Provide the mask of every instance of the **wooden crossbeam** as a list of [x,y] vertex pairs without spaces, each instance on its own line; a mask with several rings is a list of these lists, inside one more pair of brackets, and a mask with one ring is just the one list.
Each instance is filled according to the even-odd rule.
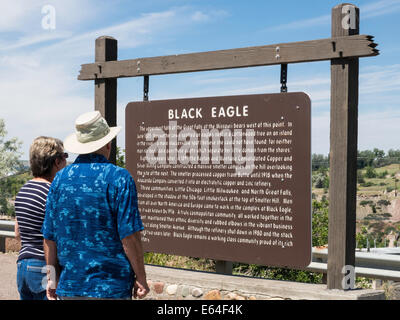
[[379,54],[372,36],[365,35],[350,36],[298,42],[234,49],[186,54],[115,61],[106,61],[82,65],[78,80],[94,80],[99,79],[143,76],[215,70],[260,66],[328,60],[339,58],[362,57],[374,56]]

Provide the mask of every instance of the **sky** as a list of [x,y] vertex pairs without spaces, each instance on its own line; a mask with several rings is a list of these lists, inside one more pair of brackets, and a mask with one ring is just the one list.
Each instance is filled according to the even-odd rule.
[[[62,140],[74,130],[74,121],[82,113],[94,110],[94,82],[77,80],[81,64],[94,62],[94,44],[97,37],[107,35],[118,39],[118,60],[227,49],[329,38],[331,30],[331,9],[341,2],[329,0],[280,1],[254,0],[149,0],[145,1],[127,0],[0,0],[0,118],[4,119],[9,138],[16,137],[23,142],[21,159],[28,159],[30,145],[34,138],[42,135],[56,137]],[[359,124],[358,149],[400,149],[400,63],[398,58],[400,54],[400,0],[364,0],[351,2],[360,8],[360,34],[373,35],[380,51],[379,56],[360,59]],[[259,67],[157,76],[150,76],[149,100],[249,94],[275,93],[280,91],[280,66]],[[312,153],[329,154],[330,92],[330,61],[288,65],[288,91],[303,91],[310,96],[312,103]],[[117,124],[123,127],[123,131],[118,137],[118,146],[125,149],[125,107],[130,102],[143,100],[143,77],[118,79]]]

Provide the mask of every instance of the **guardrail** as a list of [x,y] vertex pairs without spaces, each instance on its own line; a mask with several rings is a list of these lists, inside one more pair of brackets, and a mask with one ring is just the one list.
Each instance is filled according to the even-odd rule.
[[[383,280],[400,281],[400,255],[369,252],[362,252],[356,251],[355,256],[355,272],[356,276],[369,278]],[[323,273],[327,273],[327,269],[328,249],[312,248],[312,261],[308,267],[304,270]]]
[[2,252],[4,253],[6,249],[6,246],[5,241],[7,237],[14,238],[15,236],[14,230],[15,222],[13,221],[8,221],[0,220],[0,252]]
[[[382,254],[370,252],[356,252],[356,263],[355,270],[356,276],[382,280],[400,281],[400,255],[388,254]],[[304,270],[321,273],[327,273],[327,269],[328,249],[312,248],[312,262]],[[0,252],[5,252],[5,238],[10,237],[15,237],[14,228],[15,222],[11,221],[0,221]]]

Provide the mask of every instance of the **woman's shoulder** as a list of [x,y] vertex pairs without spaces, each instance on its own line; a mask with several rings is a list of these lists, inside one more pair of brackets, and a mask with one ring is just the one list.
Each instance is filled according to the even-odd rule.
[[50,188],[50,183],[42,181],[37,181],[33,179],[32,179],[28,181],[20,188],[20,189],[18,193],[19,195],[23,193],[33,193],[40,192],[46,194],[47,194]]
[[49,189],[51,184],[50,182],[34,180],[35,179],[30,179],[32,180],[27,181],[23,187],[27,187],[36,188],[34,189],[39,188],[39,189],[44,188]]

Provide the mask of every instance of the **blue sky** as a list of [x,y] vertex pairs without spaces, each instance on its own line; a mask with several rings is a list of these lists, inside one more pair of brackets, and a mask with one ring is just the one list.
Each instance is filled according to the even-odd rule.
[[[63,139],[72,132],[75,118],[81,113],[94,110],[94,81],[77,81],[80,65],[94,61],[95,38],[104,34],[118,38],[119,60],[156,56],[226,49],[326,38],[330,37],[330,9],[341,2],[328,0],[283,1],[167,0],[130,1],[124,0],[13,0],[0,3],[0,105],[0,118],[4,118],[10,138],[15,136],[23,141],[23,159],[27,159],[29,146],[33,139],[41,134]],[[400,43],[398,33],[400,29],[400,0],[353,1],[361,10],[361,34],[373,34],[381,52],[380,56],[360,59],[359,133],[358,144],[360,150],[379,148],[384,150],[399,149],[400,124]],[[150,99],[157,100],[162,99],[279,92],[279,66],[262,67],[150,77]],[[288,91],[303,91],[310,95],[312,102],[312,152],[328,154],[329,147],[330,62],[288,65]],[[142,100],[143,78],[118,79],[118,125],[125,127],[124,110],[128,102]],[[47,15],[41,12],[44,5],[53,5],[56,13],[56,29],[50,30],[42,28],[42,19]],[[123,133],[118,136],[118,145],[125,148],[125,138]]]

